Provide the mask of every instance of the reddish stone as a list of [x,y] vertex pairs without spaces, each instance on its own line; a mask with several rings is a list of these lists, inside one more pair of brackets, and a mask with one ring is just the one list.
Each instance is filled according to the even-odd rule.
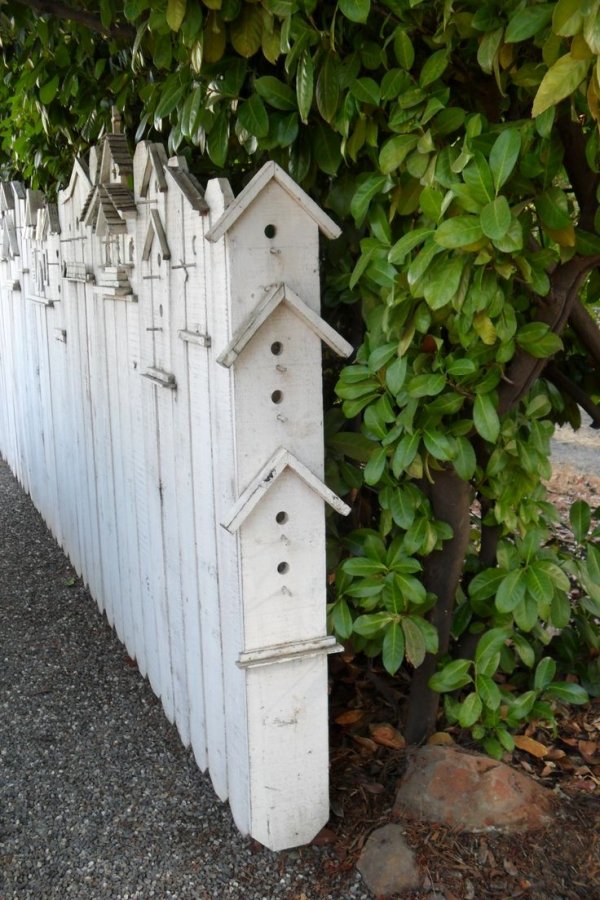
[[397,795],[394,810],[396,816],[443,823],[472,832],[488,831],[519,832],[544,827],[551,823],[552,801],[550,792],[532,779],[507,765],[485,756],[466,752],[457,747],[439,746],[427,746],[410,752],[408,768]]

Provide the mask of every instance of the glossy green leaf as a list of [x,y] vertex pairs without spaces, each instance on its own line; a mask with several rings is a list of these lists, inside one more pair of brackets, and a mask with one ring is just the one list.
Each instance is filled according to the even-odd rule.
[[338,108],[340,95],[338,75],[338,68],[333,54],[327,54],[319,72],[317,80],[315,97],[316,97],[317,108],[325,121],[331,122]]
[[470,692],[460,705],[458,720],[460,724],[463,728],[469,728],[477,722],[481,715],[483,707],[482,700],[476,692]]
[[510,635],[510,630],[503,628],[492,628],[481,637],[478,642],[475,654],[475,665],[477,674],[492,676],[495,672],[499,664],[501,650]]
[[353,629],[353,620],[347,602],[342,598],[335,603],[331,611],[331,619],[334,630],[337,636],[342,640],[346,640],[352,635]]
[[255,80],[254,84],[257,94],[267,103],[274,108],[283,111],[292,111],[296,110],[296,97],[291,87],[283,82],[275,76],[263,76]]
[[364,470],[364,479],[367,484],[374,485],[379,482],[385,469],[387,454],[385,448],[378,448],[371,456]]
[[384,143],[379,154],[379,167],[381,172],[385,174],[389,174],[401,165],[409,152],[414,149],[418,141],[417,135],[398,135],[391,138]]
[[185,16],[187,4],[187,0],[167,0],[166,19],[168,26],[174,31],[178,31],[182,23]]
[[550,657],[544,657],[538,664],[535,671],[534,682],[534,686],[537,691],[542,691],[553,681],[556,671],[557,666],[555,660]]
[[401,627],[403,632],[405,643],[405,652],[407,660],[415,668],[419,667],[422,663],[426,654],[426,649],[424,637],[421,630],[411,617],[403,617],[401,621]]
[[495,443],[499,435],[500,429],[500,423],[497,411],[493,401],[489,394],[477,394],[474,402],[473,411],[473,420],[476,430],[483,438],[491,443]]
[[395,675],[403,662],[405,650],[404,637],[403,631],[398,623],[394,621],[389,624],[385,631],[382,648],[382,661],[385,669],[391,676]]
[[555,699],[563,703],[578,705],[586,704],[589,700],[589,695],[581,685],[567,682],[554,682],[547,687],[544,696]]
[[269,120],[267,112],[261,99],[257,94],[253,94],[249,99],[241,103],[238,110],[238,120],[243,127],[251,134],[257,137],[265,137],[269,130]]
[[457,659],[447,664],[429,680],[429,686],[432,690],[442,693],[450,691],[454,691],[468,684],[472,681],[469,671],[472,664],[471,660]]
[[345,17],[351,21],[359,23],[366,23],[371,7],[371,0],[339,0],[338,7]]
[[577,541],[583,542],[588,534],[591,522],[591,511],[588,503],[583,500],[576,500],[571,506],[569,512],[569,519],[573,533]]
[[447,249],[453,249],[463,247],[478,242],[483,236],[483,232],[479,218],[471,215],[461,215],[446,220],[439,226],[434,235],[435,241],[441,246]]
[[550,22],[554,5],[549,3],[541,3],[539,4],[518,9],[509,21],[504,38],[506,43],[517,43],[526,40],[539,34]]
[[491,147],[489,161],[496,192],[508,181],[515,167],[521,148],[521,135],[515,128],[504,129]]
[[509,205],[505,196],[500,195],[484,207],[481,213],[480,218],[483,233],[489,238],[494,241],[501,240],[506,234],[510,226],[512,217]]
[[391,622],[393,617],[386,612],[381,612],[359,616],[354,622],[354,632],[365,637],[371,637],[379,633],[387,625]]
[[312,104],[314,91],[314,65],[313,60],[309,51],[305,50],[302,54],[299,61],[296,79],[296,89],[299,113],[303,123],[307,123]]
[[490,676],[483,674],[477,674],[475,682],[477,693],[483,703],[488,709],[495,710],[499,708],[501,701],[501,693],[499,687]]
[[389,252],[388,257],[389,261],[394,264],[399,265],[403,264],[407,255],[433,233],[433,229],[427,228],[417,228],[408,232],[394,244]]
[[45,105],[47,105],[52,102],[58,92],[59,84],[59,79],[58,75],[56,75],[40,88],[39,94],[41,102]]
[[356,222],[362,222],[367,212],[370,203],[374,196],[383,190],[387,181],[386,176],[373,174],[364,176],[360,178],[351,203],[351,212]]
[[548,69],[539,87],[534,100],[531,114],[536,117],[552,106],[554,106],[574,92],[586,76],[590,63],[590,59],[576,59],[568,53],[561,57]]
[[508,573],[501,582],[496,593],[495,603],[498,610],[503,613],[512,612],[515,608],[525,597],[526,586],[525,573],[523,569],[519,568]]

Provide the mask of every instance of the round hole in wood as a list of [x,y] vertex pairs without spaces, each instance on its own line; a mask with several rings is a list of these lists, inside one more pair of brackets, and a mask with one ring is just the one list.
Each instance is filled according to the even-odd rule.
[[264,233],[267,238],[271,239],[275,237],[277,230],[274,224],[269,224],[264,228]]
[[281,511],[276,514],[275,518],[277,523],[279,524],[283,524],[287,522],[289,517],[288,518],[288,514],[284,511]]
[[271,349],[272,354],[277,356],[281,354],[283,349],[283,345],[280,341],[276,341],[271,344],[270,350]]
[[289,570],[289,564],[286,562],[281,562],[277,565],[277,569],[278,573],[283,574],[287,573]]
[[283,398],[283,394],[281,390],[275,390],[271,395],[271,399],[273,403],[278,404],[282,402]]

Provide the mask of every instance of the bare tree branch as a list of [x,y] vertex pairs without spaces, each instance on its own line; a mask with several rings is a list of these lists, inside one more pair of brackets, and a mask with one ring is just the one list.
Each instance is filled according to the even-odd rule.
[[595,423],[600,427],[600,407],[594,403],[586,392],[570,379],[551,362],[547,367],[544,374],[559,390],[568,395],[574,400],[587,412]]
[[581,301],[576,299],[571,310],[569,317],[569,323],[575,332],[580,342],[593,359],[596,365],[600,368],[600,329]]
[[[550,294],[538,312],[536,320],[545,323],[557,334],[561,334],[572,311],[582,285],[589,272],[600,263],[600,256],[576,257],[560,266],[552,273]],[[548,363],[548,359],[538,359],[521,349],[516,354],[506,372],[507,378],[500,385],[498,412],[501,417],[517,404],[526,394],[535,380],[539,377]]]
[[93,32],[108,37],[118,39],[135,40],[137,30],[127,23],[120,24],[107,28],[102,23],[99,17],[85,10],[78,9],[56,0],[19,0],[20,5],[28,7],[42,15],[47,15],[59,19],[77,22]]
[[596,193],[599,182],[599,176],[591,172],[586,162],[585,147],[585,138],[581,125],[573,121],[568,116],[562,116],[557,123],[557,127],[564,149],[564,155],[563,162],[568,175],[580,209],[579,226],[585,230],[595,232],[594,219],[597,208]]

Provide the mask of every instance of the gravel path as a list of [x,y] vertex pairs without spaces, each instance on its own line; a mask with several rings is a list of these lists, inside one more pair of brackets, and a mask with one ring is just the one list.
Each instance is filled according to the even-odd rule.
[[161,706],[78,580],[26,495],[21,491],[5,464],[0,460],[0,898],[62,898],[245,898],[293,898],[297,900],[368,898],[357,873],[338,873],[330,849],[312,846],[277,855],[238,835],[227,806],[216,799],[208,778],[199,772],[189,751],[182,748],[176,730],[165,720]]
[[600,476],[600,429],[592,429],[591,424],[591,419],[586,413],[582,412],[582,427],[575,432],[568,424],[557,428],[552,439],[552,461],[555,465],[568,466],[578,471],[588,475]]

